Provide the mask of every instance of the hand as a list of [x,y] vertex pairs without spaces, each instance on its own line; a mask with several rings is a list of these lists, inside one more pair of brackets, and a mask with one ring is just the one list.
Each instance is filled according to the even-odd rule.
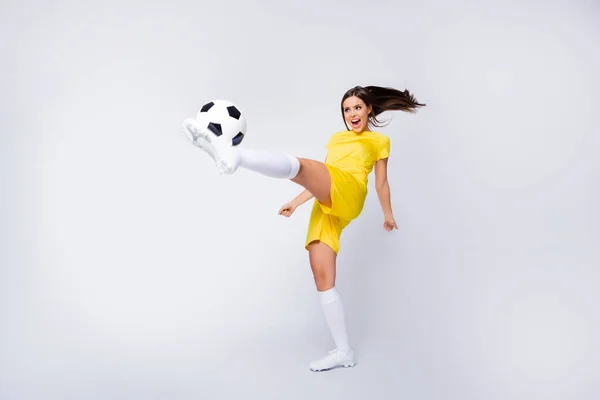
[[392,215],[386,215],[384,219],[384,223],[383,225],[384,229],[389,232],[393,230],[394,229],[398,229],[398,227]]
[[278,214],[286,217],[290,217],[297,207],[296,203],[290,202],[280,208]]

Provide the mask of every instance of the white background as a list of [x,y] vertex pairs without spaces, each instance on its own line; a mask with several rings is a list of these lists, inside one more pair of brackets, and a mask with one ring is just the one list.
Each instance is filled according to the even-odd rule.
[[[304,399],[308,398],[381,399],[597,399],[600,394],[599,362],[600,200],[599,134],[600,8],[598,2],[320,1],[286,2],[264,1],[76,2],[2,1],[0,17],[0,147],[0,399]],[[390,125],[380,131],[392,138],[389,171],[393,208],[400,230],[386,233],[372,178],[364,213],[343,232],[336,284],[344,301],[350,337],[359,359],[356,368],[314,374],[307,364],[333,346],[318,301],[304,245],[310,202],[288,219],[276,215],[279,207],[303,190],[292,182],[272,179],[243,169],[229,177],[220,176],[207,156],[189,143],[178,128],[207,100],[222,98],[238,103],[249,119],[245,147],[281,151],[322,160],[329,135],[344,128],[338,104],[344,92],[354,85],[381,85],[410,90],[426,106],[415,115],[394,113]]]

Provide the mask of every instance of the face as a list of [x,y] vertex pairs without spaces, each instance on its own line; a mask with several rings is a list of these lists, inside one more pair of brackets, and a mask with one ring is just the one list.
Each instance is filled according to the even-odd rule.
[[368,117],[371,111],[371,107],[367,107],[361,99],[355,96],[352,96],[343,101],[342,107],[344,118],[348,126],[357,133],[369,130],[368,125]]

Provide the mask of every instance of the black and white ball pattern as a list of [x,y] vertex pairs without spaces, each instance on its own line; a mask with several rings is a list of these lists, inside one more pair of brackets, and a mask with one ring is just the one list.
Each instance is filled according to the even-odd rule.
[[213,133],[217,136],[223,136],[231,140],[233,146],[239,145],[245,137],[246,131],[246,119],[244,113],[236,105],[229,101],[225,100],[212,100],[201,107],[197,114],[196,119]]

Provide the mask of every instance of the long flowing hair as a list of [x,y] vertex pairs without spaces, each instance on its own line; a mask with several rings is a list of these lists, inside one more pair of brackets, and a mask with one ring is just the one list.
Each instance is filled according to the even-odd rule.
[[371,106],[372,110],[369,116],[368,123],[370,127],[379,127],[387,125],[377,118],[380,114],[386,111],[403,111],[411,113],[416,112],[417,108],[425,105],[418,102],[412,94],[407,90],[401,91],[393,88],[374,86],[355,86],[347,91],[344,95],[341,101],[341,110],[343,119],[347,129],[349,129],[344,117],[343,102],[350,97],[355,96],[363,100],[367,107]]

